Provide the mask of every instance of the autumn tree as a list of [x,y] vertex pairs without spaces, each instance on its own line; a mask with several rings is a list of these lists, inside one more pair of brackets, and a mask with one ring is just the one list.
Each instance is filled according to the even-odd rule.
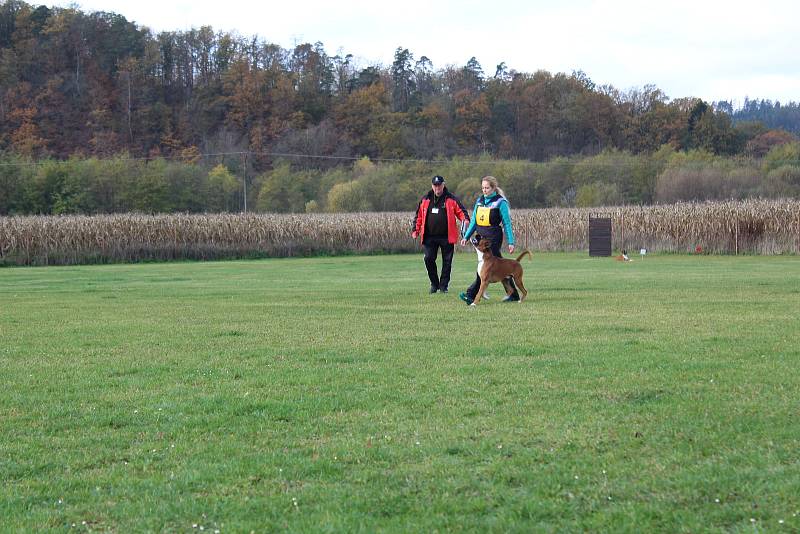
[[387,91],[382,83],[376,83],[367,87],[354,91],[341,101],[334,110],[335,123],[343,132],[353,145],[355,150],[359,153],[373,157],[379,154],[379,147],[372,135],[380,126],[382,121],[387,117],[389,112]]
[[394,61],[391,67],[392,91],[392,110],[398,112],[407,112],[409,109],[411,98],[416,89],[416,83],[414,79],[414,72],[412,67],[413,57],[409,50],[398,47],[395,52],[394,57]]
[[745,151],[749,156],[760,158],[766,155],[773,147],[788,143],[797,142],[799,137],[784,130],[769,130],[754,137],[747,142]]

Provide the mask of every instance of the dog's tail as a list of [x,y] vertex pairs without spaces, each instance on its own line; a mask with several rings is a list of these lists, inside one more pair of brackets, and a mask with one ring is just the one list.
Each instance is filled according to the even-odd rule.
[[528,256],[529,254],[532,260],[532,253],[530,252],[531,251],[527,249],[521,253],[515,260],[519,262],[527,253]]

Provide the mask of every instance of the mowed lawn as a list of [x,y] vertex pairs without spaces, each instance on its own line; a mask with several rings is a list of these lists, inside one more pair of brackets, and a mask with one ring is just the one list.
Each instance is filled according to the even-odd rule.
[[500,304],[500,285],[491,286],[491,300],[471,309],[456,298],[472,279],[476,259],[472,253],[456,255],[451,293],[430,295],[421,255],[286,259],[251,261],[0,269],[0,531],[227,532],[312,531],[331,532],[582,532],[798,532],[800,519],[800,257],[650,256],[627,263],[579,254],[538,254],[524,263],[530,300],[521,304]]

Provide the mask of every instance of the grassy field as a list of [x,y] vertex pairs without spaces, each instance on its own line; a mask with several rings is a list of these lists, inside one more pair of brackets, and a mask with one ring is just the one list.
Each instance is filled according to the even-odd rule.
[[574,254],[541,254],[524,263],[531,298],[523,304],[500,304],[499,285],[492,285],[491,301],[471,310],[455,296],[473,278],[474,255],[456,256],[450,295],[430,295],[421,255],[220,262],[0,269],[0,530],[260,532],[280,530],[338,532],[530,531],[800,532],[800,257],[651,256],[628,264]]

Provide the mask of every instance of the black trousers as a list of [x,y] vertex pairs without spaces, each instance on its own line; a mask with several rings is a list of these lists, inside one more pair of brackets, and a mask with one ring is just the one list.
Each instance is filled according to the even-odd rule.
[[[487,239],[490,239],[491,245],[491,251],[493,255],[499,258],[502,258],[501,249],[503,236],[502,231],[491,234],[487,235],[484,235],[489,233],[485,232],[480,236]],[[480,287],[481,281],[480,275],[476,273],[476,280],[466,289],[466,295],[470,300],[474,300]],[[512,291],[511,297],[517,299],[520,297],[512,278],[510,277],[503,281],[504,288],[508,282]]]
[[[424,261],[430,281],[432,287],[439,289],[447,289],[449,284],[451,273],[452,261],[454,253],[454,245],[448,242],[448,238],[445,236],[440,237],[430,236],[425,236],[423,240],[424,256]],[[438,274],[436,261],[439,249],[441,249],[442,261],[441,277]]]

